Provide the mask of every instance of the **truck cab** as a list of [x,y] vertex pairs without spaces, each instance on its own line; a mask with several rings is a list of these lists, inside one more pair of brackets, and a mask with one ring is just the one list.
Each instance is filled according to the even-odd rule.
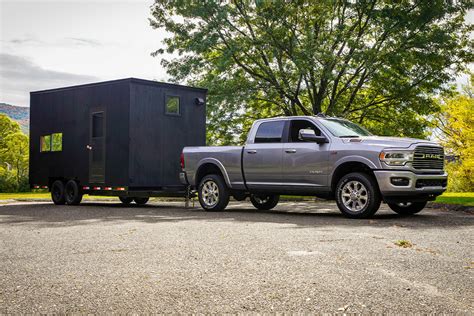
[[444,171],[444,152],[442,147],[433,142],[419,139],[375,136],[360,126],[345,119],[321,116],[297,116],[256,120],[249,132],[245,146],[185,147],[183,151],[183,171],[181,175],[182,182],[197,192],[202,207],[207,210],[221,210],[225,208],[231,195],[240,200],[250,197],[252,204],[260,209],[270,209],[277,205],[280,194],[315,196],[330,199],[335,199],[341,212],[348,217],[359,218],[369,217],[377,211],[381,202],[386,202],[395,212],[403,214],[413,214],[422,210],[428,201],[445,191],[447,183],[447,175]]

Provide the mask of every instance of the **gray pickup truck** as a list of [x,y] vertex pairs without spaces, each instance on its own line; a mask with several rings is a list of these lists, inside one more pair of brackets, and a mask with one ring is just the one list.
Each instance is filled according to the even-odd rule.
[[419,139],[375,136],[360,126],[345,119],[321,116],[298,116],[256,120],[249,133],[245,146],[197,147],[184,147],[181,159],[183,171],[180,175],[181,182],[197,192],[201,206],[206,210],[217,211],[225,209],[231,196],[238,200],[244,200],[247,196],[257,209],[268,210],[276,206],[280,195],[301,195],[335,199],[341,212],[350,218],[366,218],[376,213],[382,201],[388,204],[393,211],[405,215],[417,213],[423,209],[428,201],[443,193],[447,185],[447,175],[444,169],[444,149],[436,143]]

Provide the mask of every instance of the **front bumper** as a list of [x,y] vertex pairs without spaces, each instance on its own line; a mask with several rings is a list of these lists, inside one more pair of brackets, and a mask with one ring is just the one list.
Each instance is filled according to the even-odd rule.
[[[385,197],[395,196],[399,197],[408,196],[425,196],[431,198],[441,194],[446,190],[447,180],[447,173],[439,174],[417,174],[410,171],[374,170],[375,177],[376,177],[381,194]],[[393,180],[399,178],[407,179],[408,183],[405,185],[394,185]]]

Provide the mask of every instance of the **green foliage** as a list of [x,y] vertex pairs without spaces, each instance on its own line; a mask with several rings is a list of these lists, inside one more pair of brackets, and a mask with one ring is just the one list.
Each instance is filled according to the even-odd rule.
[[153,27],[166,30],[172,36],[164,40],[167,49],[158,49],[153,55],[177,52],[179,57],[172,60],[161,59],[174,82],[187,81],[192,84],[209,88],[208,107],[208,136],[212,143],[233,143],[242,141],[239,135],[247,130],[250,119],[280,115],[309,115],[321,112],[348,118],[363,124],[376,133],[424,137],[425,133],[423,116],[440,110],[430,95],[442,90],[455,73],[465,69],[465,64],[472,61],[472,42],[468,36],[473,27],[464,22],[465,12],[473,6],[472,1],[384,1],[376,0],[354,1],[310,1],[306,0],[288,1],[191,1],[155,0],[150,22]]
[[454,192],[470,192],[474,191],[474,85],[474,76],[471,76],[471,83],[465,86],[463,93],[459,93],[445,98],[441,101],[442,105],[442,110],[436,117],[435,123],[442,133],[440,138],[448,153],[455,155],[460,160],[446,164],[446,168],[449,174],[448,190]]
[[0,114],[0,192],[24,191],[29,189],[28,182],[28,168],[29,150],[28,137],[20,131],[20,126],[5,115]]

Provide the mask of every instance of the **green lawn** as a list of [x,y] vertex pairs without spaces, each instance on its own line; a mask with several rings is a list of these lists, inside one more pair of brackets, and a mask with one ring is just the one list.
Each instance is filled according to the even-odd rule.
[[[450,192],[452,193],[445,193],[437,198],[435,202],[439,203],[454,204],[459,204],[467,206],[474,206],[474,192],[456,193]],[[50,192],[26,192],[24,193],[0,193],[0,200],[50,200]],[[98,196],[91,196],[85,195],[84,198],[87,199],[114,199],[114,197]],[[293,197],[285,196],[285,199],[296,200],[304,199],[302,197]],[[306,199],[309,197],[305,197]]]
[[435,202],[449,204],[459,204],[467,206],[474,206],[474,192],[467,192],[461,193],[451,192],[449,193],[445,193],[437,198]]

